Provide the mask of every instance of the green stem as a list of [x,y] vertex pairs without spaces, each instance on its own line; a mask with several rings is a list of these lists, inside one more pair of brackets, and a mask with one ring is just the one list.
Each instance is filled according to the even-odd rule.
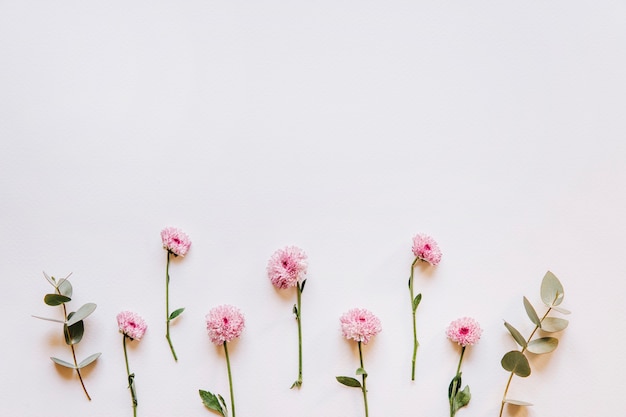
[[413,283],[414,279],[414,268],[419,260],[420,259],[416,257],[411,266],[411,271],[409,281],[410,298],[412,313],[413,339],[413,350],[412,361],[411,380],[415,380],[416,355],[418,350],[419,344],[417,337],[416,324],[416,308],[413,307],[414,299],[414,287]]
[[[364,401],[365,413],[365,417],[368,417],[368,404],[367,397],[366,380],[367,374],[365,371],[362,375],[362,389]],[[358,348],[359,352],[360,366],[362,370],[365,370],[363,362],[363,358],[362,351],[361,341],[358,341]]]
[[[501,406],[500,410],[499,417],[502,417],[505,404],[506,404],[506,398],[510,384],[512,380],[514,374],[515,373],[511,372],[508,379],[501,402]],[[541,325],[541,324],[551,311],[552,307],[549,307],[545,314],[544,314],[540,320],[540,324],[536,325],[534,329],[526,341],[526,346],[531,341],[533,336],[537,332]],[[527,347],[523,347],[520,353],[524,353],[526,351]]]
[[454,417],[455,413],[454,406],[454,399],[459,388],[460,388],[457,384],[458,378],[460,374],[461,365],[466,347],[467,346],[462,346],[462,348],[458,365],[455,378],[453,380],[449,398],[450,412],[450,417]]
[[129,365],[126,342],[127,336],[123,333],[123,346],[125,362],[131,398],[133,409],[133,416],[136,417],[137,415],[137,400],[135,391],[134,386],[134,374],[132,377],[130,372]]
[[298,388],[302,385],[303,367],[302,342],[302,337],[301,314],[301,298],[302,290],[300,285],[298,282],[297,287],[297,309],[296,316],[298,331],[298,341],[299,345],[298,358],[299,367],[298,376],[297,380],[294,383],[291,388],[298,387]]
[[228,351],[227,346],[227,342],[225,341],[223,345],[224,347],[225,354],[227,365],[228,375],[230,394],[231,400],[232,416],[235,417],[235,403],[233,389],[232,378],[231,369]]
[[173,356],[176,362],[178,360],[170,336],[170,323],[169,300],[169,286],[170,278],[169,273],[170,257],[170,253],[168,250],[167,254],[166,275],[166,337]]

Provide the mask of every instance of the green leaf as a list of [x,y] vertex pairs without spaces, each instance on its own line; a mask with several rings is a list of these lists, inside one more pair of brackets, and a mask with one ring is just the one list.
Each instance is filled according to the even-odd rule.
[[300,285],[299,283],[300,293],[302,293],[303,292],[305,284],[307,280],[305,278]]
[[542,330],[546,332],[558,332],[563,330],[568,327],[569,321],[564,319],[553,317],[546,317],[543,321],[542,326]]
[[526,312],[531,321],[538,327],[541,327],[541,322],[534,308],[527,298],[523,296],[523,301]]
[[216,412],[224,417],[227,417],[224,410],[218,399],[215,395],[210,392],[202,390],[199,390],[199,394],[201,398],[204,405],[211,410]]
[[518,406],[531,406],[534,404],[527,402],[518,400],[510,399],[505,399],[504,402],[510,404]]
[[465,406],[470,402],[471,396],[470,390],[468,385],[467,384],[463,390],[458,392],[455,397],[454,400],[455,405],[454,406],[456,410],[457,410]]
[[416,311],[420,303],[422,298],[422,294],[420,292],[414,299],[412,304],[413,310],[414,311]]
[[67,326],[71,326],[79,321],[81,321],[88,316],[96,309],[97,305],[93,303],[87,303],[82,306],[74,313],[68,317]]
[[527,350],[532,353],[537,354],[542,354],[549,353],[553,351],[557,348],[558,344],[558,339],[551,337],[541,337],[543,338],[536,339],[532,341],[528,344]]
[[514,339],[522,348],[525,348],[527,345],[526,341],[519,331],[507,322],[505,320],[504,324],[506,328],[507,328]]
[[170,320],[170,321],[177,317],[181,314],[182,314],[185,309],[186,308],[181,308],[174,310],[170,315],[168,320]]
[[294,303],[292,311],[293,313],[296,317],[297,319],[298,315],[298,311],[296,303],[295,305]]
[[524,354],[519,351],[510,351],[504,355],[501,361],[501,364],[504,369],[517,375],[521,377],[528,377],[531,373],[530,365],[527,359]]
[[562,302],[564,295],[564,290],[562,285],[556,276],[552,272],[548,271],[545,275],[542,281],[541,288],[541,298],[545,305],[549,307],[554,306],[558,306]]
[[460,374],[457,374],[451,381],[449,385],[448,392],[448,398],[454,400],[454,398],[459,391],[462,383],[462,379]]
[[63,295],[55,294],[46,294],[44,297],[44,302],[48,305],[53,306],[57,306],[67,302],[71,301],[71,298]]
[[51,321],[61,323],[66,323],[62,320],[61,320],[49,318],[42,317],[33,315],[32,317],[48,321]]
[[555,306],[552,306],[551,308],[556,311],[562,314],[568,315],[572,312],[564,308]]
[[101,353],[99,352],[94,354],[93,354],[86,358],[82,361],[79,363],[78,368],[81,369],[89,365],[97,360],[101,355]]
[[62,279],[59,283],[57,287],[60,293],[63,295],[71,298],[72,296],[73,291],[71,283],[66,279]]
[[50,277],[50,276],[45,273],[47,272],[43,272],[43,274],[46,279],[52,286],[56,288],[57,286],[56,281],[54,277]]
[[338,382],[349,387],[354,387],[361,388],[361,383],[356,379],[351,377],[343,376],[337,376],[336,378]]
[[364,370],[366,369],[359,367],[356,371],[356,375],[361,375],[368,376],[368,373]]
[[70,363],[54,357],[50,357],[50,359],[54,362],[59,365],[67,368],[76,369],[76,366]]
[[[70,326],[64,323],[64,333],[66,344],[73,345],[79,343],[83,336],[84,332],[84,321],[79,321]],[[70,313],[68,316],[68,320],[72,317],[74,313]]]

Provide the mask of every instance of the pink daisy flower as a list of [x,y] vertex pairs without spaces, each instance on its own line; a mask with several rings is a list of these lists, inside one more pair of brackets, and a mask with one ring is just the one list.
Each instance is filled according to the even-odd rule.
[[479,324],[474,318],[464,317],[451,322],[446,331],[446,335],[451,341],[455,342],[464,347],[468,345],[473,345],[477,343],[481,337],[482,331]]
[[134,340],[140,340],[144,335],[147,329],[147,325],[143,318],[137,314],[133,312],[127,311],[121,311],[117,316],[117,320],[120,332],[121,332],[128,337]]
[[431,236],[424,234],[417,234],[413,239],[413,244],[412,251],[416,257],[433,265],[437,265],[441,261],[442,253],[437,243]]
[[213,344],[221,345],[225,342],[229,342],[240,336],[245,326],[244,316],[239,309],[231,305],[220,305],[210,310],[206,316],[207,332]]
[[289,246],[278,250],[273,254],[268,262],[267,269],[268,276],[274,286],[281,289],[285,289],[294,286],[300,281],[302,281],[307,272],[308,265],[306,253],[301,249],[295,246]]
[[363,342],[363,344],[367,344],[371,338],[379,333],[382,329],[379,318],[366,309],[354,308],[343,314],[340,318],[342,335],[347,339],[352,339],[358,342]]
[[191,242],[187,234],[186,234],[180,229],[173,227],[165,227],[161,232],[161,236],[164,249],[168,250],[168,251],[176,256],[184,257],[190,248]]

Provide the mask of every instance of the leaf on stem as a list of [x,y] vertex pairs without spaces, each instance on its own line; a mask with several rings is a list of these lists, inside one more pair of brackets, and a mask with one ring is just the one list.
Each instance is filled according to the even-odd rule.
[[422,298],[422,294],[420,292],[414,299],[412,303],[413,310],[414,312],[417,310],[418,306],[420,303]]
[[57,306],[67,302],[71,301],[71,298],[63,295],[55,294],[46,294],[44,297],[44,301],[46,305],[53,306]]
[[359,367],[356,371],[356,375],[363,375],[367,377],[368,375],[368,374],[364,368]]
[[553,317],[546,317],[543,321],[541,329],[546,332],[558,332],[563,330],[568,327],[569,321],[564,319]]
[[507,328],[514,339],[522,348],[525,348],[527,345],[526,341],[519,331],[507,322],[505,320],[504,324],[506,328]]
[[[218,397],[210,392],[202,390],[199,390],[199,394],[201,398],[204,405],[211,410],[216,412],[224,417],[226,417],[226,412],[225,407],[222,406]],[[223,398],[222,401],[223,404]]]
[[562,285],[556,276],[552,272],[548,271],[545,275],[543,279],[541,284],[541,288],[540,292],[543,303],[548,307],[557,306],[562,302],[564,295],[564,290]]
[[337,376],[336,378],[338,382],[349,387],[352,387],[361,388],[361,383],[356,379],[351,377],[343,376]]
[[541,337],[543,338],[536,339],[532,341],[528,344],[527,350],[532,353],[537,354],[544,354],[549,353],[553,351],[557,348],[558,344],[558,339],[551,337]]
[[66,323],[62,320],[55,319],[49,318],[48,318],[32,315],[32,317],[48,321],[51,321],[61,323]]
[[504,402],[512,405],[521,406],[531,406],[534,404],[527,402],[518,400],[510,399],[505,399]]
[[531,369],[528,360],[524,354],[519,351],[511,351],[505,354],[501,360],[501,364],[504,369],[517,375],[521,377],[528,377],[531,373]]
[[64,367],[72,369],[77,369],[76,366],[70,363],[60,359],[54,357],[50,357],[51,360],[57,364]]
[[555,306],[551,306],[552,309],[562,314],[568,315],[572,312],[564,308]]
[[299,283],[300,286],[299,287],[301,293],[303,292],[305,284],[307,280],[305,278],[300,285]]
[[541,327],[541,322],[534,308],[527,298],[523,297],[524,308],[525,308],[527,314],[530,319],[537,327]]
[[456,394],[453,401],[454,403],[454,407],[455,411],[463,407],[464,407],[470,402],[471,396],[470,390],[468,385],[466,385],[464,389]]
[[75,313],[71,313],[68,317],[67,326],[71,326],[87,317],[96,309],[97,305],[93,303],[86,303],[78,309]]
[[181,308],[174,310],[170,315],[168,320],[170,320],[170,321],[177,317],[181,314],[182,314],[185,309],[186,308]]
[[71,283],[66,279],[62,279],[59,283],[57,287],[62,296],[63,295],[71,298],[72,296],[73,291]]
[[57,286],[56,281],[54,277],[50,277],[46,272],[43,272],[43,274],[46,279],[52,286],[56,288]]
[[93,354],[86,358],[82,361],[79,363],[78,368],[81,369],[89,365],[97,360],[101,355],[101,353],[99,352],[94,354]]
[[[69,345],[73,345],[79,343],[83,336],[84,332],[84,323],[82,320],[70,325],[64,323],[64,330],[65,342]],[[70,313],[68,316],[68,322],[72,318],[75,313]]]
[[295,315],[297,319],[298,317],[298,309],[296,304],[294,304],[293,307],[292,311],[294,315]]

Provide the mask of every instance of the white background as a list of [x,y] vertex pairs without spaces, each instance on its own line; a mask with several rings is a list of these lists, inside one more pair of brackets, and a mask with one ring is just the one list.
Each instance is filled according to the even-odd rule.
[[[130,365],[136,376],[140,416],[209,416],[196,393],[199,387],[229,396],[224,356],[206,336],[204,317],[210,308],[223,302],[239,306],[247,316],[247,330],[230,348],[238,416],[363,416],[361,392],[337,384],[335,375],[352,375],[359,363],[355,344],[341,338],[338,319],[343,312],[359,305],[379,315],[384,329],[364,350],[371,416],[447,416],[447,386],[455,371],[459,350],[443,333],[450,320],[467,315],[477,318],[485,330],[481,342],[468,350],[463,365],[464,381],[472,387],[473,399],[458,417],[496,416],[508,374],[499,366],[502,355],[516,346],[502,324],[505,318],[527,335],[532,328],[521,303],[524,294],[540,309],[539,286],[545,271],[552,270],[562,281],[571,322],[554,354],[532,358],[533,375],[513,380],[509,396],[536,404],[530,409],[508,408],[506,416],[611,416],[623,410],[625,233],[626,2],[618,1],[270,1],[0,1],[0,209],[3,340],[0,345],[0,414],[4,416],[132,416],[116,314],[126,308],[140,313],[150,325],[144,340],[130,344]],[[43,305],[42,296],[51,290],[41,271],[60,277],[73,271],[74,309],[88,301],[99,307],[86,321],[86,335],[76,349],[81,358],[98,351],[104,354],[84,375],[93,400],[88,403],[75,376],[55,366],[48,357],[71,358],[58,324],[33,319],[31,315],[59,316],[61,310]],[[288,390],[297,373],[297,327],[291,311],[296,291],[275,291],[264,270],[274,250],[292,244],[305,248],[310,260],[309,279],[303,296],[304,384],[300,391]],[[425,295],[418,312],[419,350],[416,382],[410,382],[411,320],[407,280],[412,259],[411,238],[420,231],[437,238],[445,255],[439,267],[417,270],[416,287]],[[171,305],[187,309],[171,328],[180,361],[174,363],[164,337],[164,254],[158,232],[169,224],[186,230],[193,242],[189,255],[172,263]]]

